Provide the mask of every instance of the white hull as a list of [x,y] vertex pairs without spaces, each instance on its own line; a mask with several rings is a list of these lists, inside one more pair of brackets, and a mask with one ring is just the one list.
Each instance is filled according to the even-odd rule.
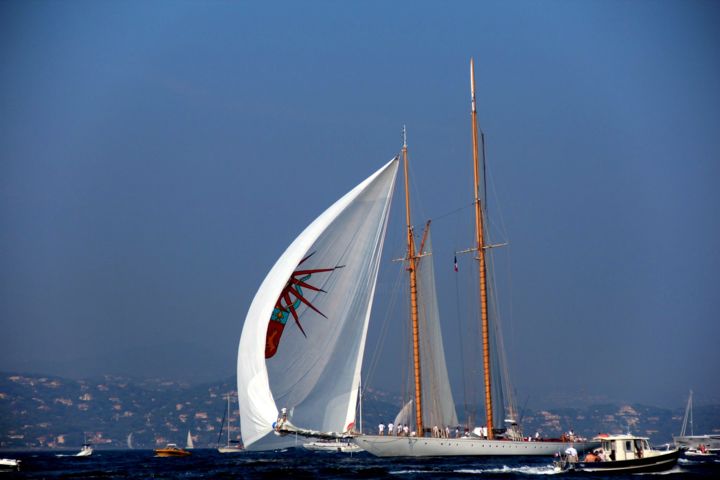
[[585,451],[599,446],[600,442],[591,441],[583,442],[535,441],[485,440],[477,438],[459,438],[405,437],[365,435],[353,438],[355,442],[362,448],[372,454],[381,457],[394,457],[471,456],[551,456],[572,446],[579,451]]
[[7,468],[19,468],[20,464],[21,461],[16,459],[0,458],[0,467]]
[[244,452],[244,449],[239,447],[229,446],[223,446],[225,447],[220,447],[217,449],[219,453],[227,454],[228,453],[240,453]]
[[720,451],[720,436],[716,435],[693,435],[689,436],[681,436],[673,437],[673,440],[676,447],[688,449],[699,449],[699,445],[705,445],[706,449],[713,451]]
[[327,442],[312,442],[303,444],[303,447],[308,450],[315,451],[331,452],[352,453],[362,452],[362,448],[356,444],[339,441],[331,441]]
[[690,449],[683,452],[686,457],[715,457],[718,455],[717,454],[709,452],[710,451],[703,452],[699,450],[694,449]]
[[88,447],[89,448],[84,448],[74,456],[78,457],[84,457],[91,456],[93,452],[93,449]]

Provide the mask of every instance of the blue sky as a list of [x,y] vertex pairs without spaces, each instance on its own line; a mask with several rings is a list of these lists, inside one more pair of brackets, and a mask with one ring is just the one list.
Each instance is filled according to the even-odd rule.
[[[720,401],[719,313],[720,141],[720,4],[708,1],[388,2],[7,2],[0,4],[0,321],[5,341],[0,357],[1,370],[28,370],[70,375],[98,372],[220,378],[234,374],[236,348],[247,307],[266,272],[291,240],[322,210],[400,150],[402,124],[408,125],[417,225],[432,217],[440,300],[446,332],[454,332],[457,303],[451,253],[471,244],[469,211],[442,217],[471,201],[468,59],[475,57],[480,124],[487,136],[494,237],[511,245],[498,254],[498,283],[509,361],[519,396],[535,398],[552,391],[582,392],[616,399],[681,405],[692,387],[697,401]],[[388,258],[402,251],[402,219],[394,215],[388,239]],[[461,367],[455,333],[445,333],[452,376],[457,386]],[[399,383],[391,367],[371,380],[380,388],[392,388]],[[390,263],[380,289],[397,274]],[[392,351],[383,358],[388,365],[398,360]]]

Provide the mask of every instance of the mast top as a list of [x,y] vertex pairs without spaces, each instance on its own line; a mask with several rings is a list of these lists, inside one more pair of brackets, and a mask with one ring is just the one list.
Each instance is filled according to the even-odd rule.
[[470,69],[471,103],[471,112],[474,113],[476,112],[475,91],[474,65],[473,59],[471,56],[470,63]]
[[407,148],[407,138],[406,127],[407,126],[403,125],[403,131],[402,129],[403,135],[403,148]]

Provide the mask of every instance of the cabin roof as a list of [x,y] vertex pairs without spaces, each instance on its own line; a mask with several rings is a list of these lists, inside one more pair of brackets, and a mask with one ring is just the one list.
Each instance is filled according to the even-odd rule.
[[633,440],[638,439],[645,440],[649,440],[649,437],[639,436],[627,433],[629,434],[606,435],[600,435],[595,437],[594,440],[622,440],[620,441],[629,440]]

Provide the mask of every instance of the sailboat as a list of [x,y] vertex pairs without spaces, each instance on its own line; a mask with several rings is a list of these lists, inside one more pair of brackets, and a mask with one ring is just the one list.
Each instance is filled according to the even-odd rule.
[[[262,450],[297,445],[297,436],[333,439],[348,437],[354,432],[360,375],[368,326],[399,160],[395,157],[335,202],[302,231],[279,258],[264,279],[251,303],[244,323],[238,348],[237,375],[241,431],[246,450]],[[302,203],[292,204],[292,212],[302,211]]]
[[447,375],[435,297],[429,228],[425,230],[420,246],[416,248],[410,213],[407,168],[407,140],[402,144],[405,173],[408,249],[406,257],[410,279],[415,392],[408,410],[414,410],[414,431],[405,436],[359,435],[355,430],[355,418],[364,348],[386,228],[399,162],[398,155],[337,201],[318,217],[294,240],[265,277],[248,310],[238,348],[237,373],[242,436],[248,449],[268,449],[296,445],[298,436],[335,440],[351,437],[360,447],[377,456],[524,455],[551,455],[571,445],[582,452],[600,443],[570,440],[532,441],[523,439],[514,418],[509,418],[510,430],[501,437],[496,437],[492,406],[485,254],[486,245],[483,233],[483,207],[479,199],[479,173],[477,124],[474,93],[474,76],[471,59],[471,85],[474,158],[476,246],[472,249],[479,261],[487,425],[475,429],[465,437],[452,438],[447,434],[425,435],[458,424]]
[[223,432],[223,428],[225,424],[225,418],[227,418],[227,440],[225,446],[218,446],[217,450],[220,453],[239,453],[244,451],[243,447],[236,441],[230,440],[230,420],[231,416],[230,409],[230,401],[231,393],[227,393],[227,411],[225,416],[224,416],[220,431],[218,441],[218,445]]
[[[523,437],[512,408],[508,408],[507,429],[497,428],[493,413],[493,394],[491,372],[491,347],[487,279],[486,250],[491,247],[486,240],[486,211],[480,197],[480,162],[479,145],[483,139],[478,134],[473,61],[470,59],[471,109],[473,153],[475,229],[475,246],[467,251],[475,254],[478,261],[485,400],[486,424],[460,437],[459,428],[453,437],[450,427],[458,425],[448,384],[438,383],[448,381],[438,322],[424,322],[436,328],[423,328],[418,302],[423,299],[419,292],[434,296],[434,281],[431,276],[420,280],[417,275],[423,271],[425,258],[429,253],[425,252],[427,227],[419,250],[416,250],[410,211],[408,179],[407,141],[403,146],[406,197],[407,243],[406,263],[410,278],[410,296],[413,348],[413,365],[415,390],[411,405],[404,407],[414,409],[414,417],[410,415],[411,428],[399,434],[383,435],[361,435],[354,438],[355,442],[371,454],[382,457],[397,456],[425,457],[430,456],[473,456],[552,455],[572,446],[581,452],[599,446],[600,442],[574,438],[536,441]],[[436,336],[435,353],[431,356],[422,350],[427,350],[428,338],[420,339],[423,334]],[[444,399],[430,397],[429,392],[447,392]],[[435,378],[428,378],[427,370],[434,373]],[[433,309],[438,310],[435,300]]]
[[[691,389],[689,396],[684,415],[681,431],[679,436],[674,436],[673,439],[675,446],[685,450],[685,455],[706,456],[711,455],[720,451],[720,435],[708,435],[710,434],[698,435],[694,435],[693,416],[693,392]],[[687,433],[689,423],[689,436]]]
[[132,432],[128,434],[127,439],[127,448],[130,449],[134,449],[133,438],[133,432]]
[[190,429],[189,431],[188,429],[186,443],[185,449],[189,450],[194,448],[194,445],[191,433]]

